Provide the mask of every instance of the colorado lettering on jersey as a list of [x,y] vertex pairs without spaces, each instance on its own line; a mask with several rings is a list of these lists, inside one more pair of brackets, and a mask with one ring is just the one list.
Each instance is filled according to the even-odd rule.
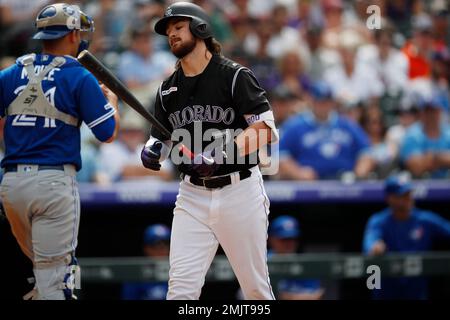
[[229,125],[234,122],[235,116],[235,112],[233,108],[227,108],[225,109],[219,106],[212,106],[208,105],[204,106],[198,105],[194,105],[192,106],[188,106],[179,111],[174,112],[169,114],[168,119],[174,130],[187,125],[195,121],[207,122],[214,123],[218,123],[222,122],[227,125]]
[[[54,79],[54,75],[56,71],[57,72],[61,70],[60,68],[54,68],[44,77],[43,81],[55,81]],[[35,65],[34,68],[35,73],[38,74],[47,66],[43,65]],[[23,68],[21,74],[21,79],[29,78],[27,73],[26,68]]]

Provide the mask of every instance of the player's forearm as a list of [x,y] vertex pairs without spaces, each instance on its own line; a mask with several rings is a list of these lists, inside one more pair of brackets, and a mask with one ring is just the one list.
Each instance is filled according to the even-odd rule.
[[366,155],[365,156],[361,156],[358,160],[354,170],[355,172],[356,177],[361,178],[367,178],[370,172],[374,170],[376,166],[376,162],[370,157]]
[[244,156],[252,153],[256,151],[265,145],[271,142],[271,130],[269,126],[264,122],[258,122],[251,125],[247,128],[240,134],[236,137],[235,142],[237,146],[240,156]]
[[406,165],[407,169],[411,171],[411,172],[414,176],[419,177],[423,175],[425,173],[434,170],[434,164],[433,166],[434,161],[429,161],[431,160],[429,157],[425,156],[416,156],[406,161]]
[[439,168],[450,168],[450,152],[444,152],[436,154],[435,161],[436,167]]
[[105,85],[101,84],[101,88],[108,102],[115,110],[114,118],[115,122],[115,125],[113,133],[110,139],[107,140],[106,143],[110,143],[110,142],[114,141],[117,136],[119,130],[120,124],[120,118],[118,104],[118,99],[117,95],[113,93],[110,89],[108,89]]
[[281,179],[298,180],[309,181],[316,180],[318,177],[316,173],[312,168],[308,167],[303,167],[298,164],[293,159],[289,158],[285,158],[280,161],[280,165],[279,170]]
[[120,126],[120,117],[118,111],[116,111],[116,113],[114,115],[115,125],[114,130],[112,136],[104,143],[109,143],[113,142],[116,138],[117,137]]

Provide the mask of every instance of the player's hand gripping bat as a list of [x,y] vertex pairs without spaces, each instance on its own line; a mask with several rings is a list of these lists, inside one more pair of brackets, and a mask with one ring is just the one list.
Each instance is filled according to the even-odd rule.
[[[163,126],[151,113],[147,111],[144,107],[129,90],[116,76],[93,55],[88,50],[84,50],[78,55],[77,60],[99,80],[103,83],[113,92],[126,103],[146,119],[161,133],[169,140],[171,140],[171,134],[168,129]],[[179,151],[190,159],[194,159],[195,154],[182,144],[179,146]],[[211,163],[215,160],[211,159]]]

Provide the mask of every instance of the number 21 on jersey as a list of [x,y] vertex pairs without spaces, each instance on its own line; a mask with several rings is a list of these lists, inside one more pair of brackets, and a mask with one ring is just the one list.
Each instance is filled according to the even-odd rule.
[[[12,125],[15,126],[33,126],[33,128],[36,124],[37,118],[38,117],[26,115],[16,115],[13,120]],[[46,91],[44,95],[53,106],[54,106],[54,98],[56,90],[56,87],[53,87]],[[44,123],[44,128],[56,128],[56,121],[55,119],[47,118],[46,116]],[[23,91],[26,86],[22,86],[18,88],[17,88],[14,93],[18,95],[22,91]]]

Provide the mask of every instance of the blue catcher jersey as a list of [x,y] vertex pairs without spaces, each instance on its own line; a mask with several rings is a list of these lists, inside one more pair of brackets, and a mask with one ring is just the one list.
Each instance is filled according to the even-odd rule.
[[[32,164],[51,165],[74,164],[78,171],[81,167],[80,144],[80,131],[78,127],[67,124],[59,120],[44,117],[19,114],[6,117],[4,133],[5,149],[5,156],[0,166],[19,164]],[[45,96],[49,102],[59,110],[78,119],[80,125],[83,120],[101,142],[109,139],[113,135],[115,124],[114,116],[115,110],[106,100],[94,76],[85,69],[73,57],[65,56],[66,62],[62,65],[49,72],[42,82],[42,88]],[[0,72],[0,116],[4,117],[7,113],[7,108],[25,88],[28,82],[27,74],[20,57],[14,65]],[[49,55],[36,55],[34,63],[35,74],[39,72],[52,61],[55,56]]]

